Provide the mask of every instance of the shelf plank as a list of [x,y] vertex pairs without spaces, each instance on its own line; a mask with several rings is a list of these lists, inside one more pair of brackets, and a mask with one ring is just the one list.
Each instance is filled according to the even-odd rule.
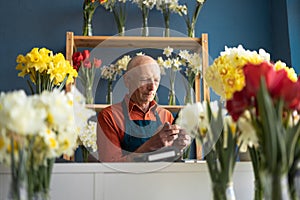
[[198,51],[201,47],[201,38],[177,37],[149,37],[127,36],[74,36],[74,46],[78,48],[81,47],[86,47],[93,48],[97,47],[106,48],[165,48],[169,46],[175,49],[184,49]]
[[[101,111],[103,109],[111,105],[109,104],[87,104],[86,106],[87,108],[95,110],[97,113]],[[173,113],[178,113],[180,109],[181,109],[185,106],[179,105],[172,106],[168,105],[159,105],[159,107],[162,107],[168,110]]]

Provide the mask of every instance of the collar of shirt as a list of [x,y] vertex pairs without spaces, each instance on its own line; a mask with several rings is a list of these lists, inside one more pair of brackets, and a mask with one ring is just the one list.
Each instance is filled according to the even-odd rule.
[[[128,110],[129,113],[133,111],[136,111],[143,112],[136,103],[129,98],[129,95],[126,95],[125,98],[125,100]],[[153,100],[150,102],[149,109],[145,114],[149,113],[149,111],[152,111],[153,114],[156,109],[158,105],[157,104],[155,100]]]

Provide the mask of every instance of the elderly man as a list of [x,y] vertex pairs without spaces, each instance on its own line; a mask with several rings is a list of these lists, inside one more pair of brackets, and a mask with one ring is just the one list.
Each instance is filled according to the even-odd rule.
[[126,161],[129,162],[133,161],[140,155],[158,150],[164,147],[175,146],[181,149],[185,148],[190,142],[190,138],[176,125],[172,125],[173,117],[169,111],[158,106],[154,99],[160,82],[160,69],[156,61],[152,57],[141,55],[132,58],[127,67],[127,71],[124,76],[124,82],[129,92],[120,103],[114,104],[102,110],[98,115],[97,142],[100,162]]

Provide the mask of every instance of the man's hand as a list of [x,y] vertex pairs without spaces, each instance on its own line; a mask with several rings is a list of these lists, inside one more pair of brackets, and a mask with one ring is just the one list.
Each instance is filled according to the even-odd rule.
[[174,140],[173,145],[174,146],[178,148],[180,150],[182,150],[191,144],[191,138],[186,132],[184,129],[181,129],[179,135],[178,133],[178,138]]
[[172,146],[175,140],[178,139],[178,135],[180,132],[181,131],[179,126],[177,125],[172,125],[168,123],[165,123],[162,127],[158,128],[158,131],[146,142],[139,148],[137,149],[136,153],[142,153],[147,152],[154,151],[163,147],[168,146]]

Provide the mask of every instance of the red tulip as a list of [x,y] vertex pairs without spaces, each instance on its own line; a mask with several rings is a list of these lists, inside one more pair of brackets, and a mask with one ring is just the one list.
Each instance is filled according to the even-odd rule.
[[81,63],[83,60],[83,56],[81,52],[75,52],[72,56],[73,66],[78,72],[79,67],[80,69]]
[[246,109],[248,109],[251,104],[251,97],[248,96],[247,92],[244,87],[244,89],[242,91],[236,92],[233,94],[233,98],[229,100],[227,100],[226,105],[226,107],[228,111],[232,117],[234,121],[237,121],[242,114],[243,114]]
[[94,58],[94,66],[95,68],[99,68],[101,65],[102,64],[102,60],[100,59]]
[[245,65],[243,69],[244,70],[245,80],[245,85],[248,96],[252,96],[250,97],[256,96],[257,93],[260,87],[261,76],[262,77],[264,77],[268,89],[275,87],[278,82],[278,77],[276,76],[276,72],[274,68],[271,63],[267,62],[263,62],[263,63],[257,65],[253,64],[250,63]]
[[83,56],[83,60],[88,60],[90,58],[90,54],[89,50],[83,50],[82,54]]
[[83,65],[85,68],[91,68],[92,66],[90,61],[88,60],[84,60]]

